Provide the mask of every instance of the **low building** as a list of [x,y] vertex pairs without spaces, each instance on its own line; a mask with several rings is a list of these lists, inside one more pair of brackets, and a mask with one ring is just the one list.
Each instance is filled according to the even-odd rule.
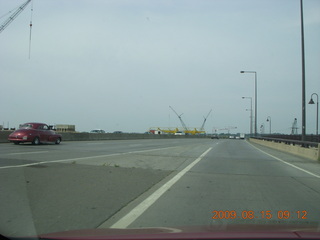
[[75,125],[60,124],[56,124],[55,127],[56,131],[61,132],[75,132]]

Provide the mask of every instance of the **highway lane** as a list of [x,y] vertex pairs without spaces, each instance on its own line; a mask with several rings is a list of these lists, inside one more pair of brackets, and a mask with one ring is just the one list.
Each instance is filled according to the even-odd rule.
[[[134,206],[105,223],[100,227],[125,228],[134,228],[162,226],[167,227],[194,225],[213,225],[224,226],[228,224],[244,223],[249,224],[272,224],[276,223],[295,224],[319,224],[320,208],[319,202],[320,198],[320,172],[319,163],[265,148],[261,151],[258,146],[251,145],[244,141],[225,141],[221,140],[206,156],[171,187],[137,218],[132,221],[132,213],[137,214],[138,205]],[[282,162],[276,155],[280,156],[287,161],[296,164],[291,166]],[[313,171],[305,170],[306,166]],[[301,167],[295,168],[298,164]]]
[[[15,235],[61,231],[75,229],[105,227],[136,227],[222,224],[239,222],[254,223],[289,222],[307,223],[319,221],[320,179],[320,168],[318,163],[313,161],[253,145],[241,140],[181,139],[164,139],[162,140],[132,140],[77,142],[65,142],[60,145],[42,145],[38,146],[26,145],[0,144],[1,209],[2,215],[0,219],[1,232]],[[128,221],[128,215],[142,203],[193,163],[196,163],[189,169],[158,198],[132,222]],[[240,216],[243,211],[254,211],[258,217],[253,219],[212,219],[213,215],[212,211],[228,211],[236,211]],[[278,211],[289,211],[293,213],[289,220],[281,220],[275,215]],[[273,218],[264,220],[260,215],[262,211],[273,211]],[[307,219],[302,218],[303,212],[298,219],[297,211],[307,211]],[[278,159],[282,159],[298,168],[283,163]],[[206,155],[198,159],[206,151]],[[268,154],[280,158],[275,159]]]
[[85,228],[95,228],[171,173],[193,159],[208,145],[213,143],[208,139],[174,139],[172,140],[145,140],[86,142],[66,142],[60,145],[41,145],[37,146],[29,145],[0,144],[0,177],[1,183],[0,232],[12,236],[17,236]]
[[[125,155],[125,154],[140,153],[144,151],[148,152],[149,151],[158,150],[162,151],[171,148],[187,145],[191,143],[196,144],[200,139],[191,140],[187,139],[173,139],[171,140],[161,139],[159,140],[132,140],[100,141],[67,142],[64,142],[59,145],[50,144],[46,145],[40,145],[22,144],[18,145],[8,144],[1,144],[0,147],[0,167],[6,168],[27,164],[50,162],[68,162],[79,161],[89,159],[92,164],[94,158],[101,158]],[[168,154],[172,154],[170,150]]]

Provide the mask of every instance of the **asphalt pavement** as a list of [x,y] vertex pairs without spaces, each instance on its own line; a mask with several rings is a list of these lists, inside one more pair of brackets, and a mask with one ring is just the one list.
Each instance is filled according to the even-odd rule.
[[77,229],[108,228],[168,227],[198,225],[221,225],[239,223],[252,224],[256,223],[267,224],[308,224],[319,223],[320,209],[320,163],[252,144],[244,140],[226,139],[164,139],[152,140],[143,140],[92,141],[84,142],[63,142],[59,145],[26,145],[0,144],[1,202],[0,232],[6,235],[15,236],[28,235]]

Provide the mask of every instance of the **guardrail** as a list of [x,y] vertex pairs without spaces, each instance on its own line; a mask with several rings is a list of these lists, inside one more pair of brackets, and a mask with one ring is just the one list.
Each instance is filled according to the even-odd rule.
[[[262,135],[258,135],[258,137],[268,138],[285,139],[292,140],[296,140],[301,141],[302,139],[302,135],[300,134],[295,135],[289,134],[260,134]],[[316,142],[320,143],[320,135],[310,134],[306,134],[305,137],[304,141],[311,142]]]
[[307,148],[314,147],[318,148],[319,143],[315,142],[307,141],[294,140],[288,139],[277,138],[263,137],[253,137],[251,138],[258,139],[268,141],[270,141],[280,143],[284,143],[288,145],[292,145],[294,146],[296,145]]
[[293,154],[302,157],[320,161],[320,143],[314,142],[304,141],[285,139],[276,138],[260,137],[251,137],[248,141],[252,142],[268,147],[275,149]]

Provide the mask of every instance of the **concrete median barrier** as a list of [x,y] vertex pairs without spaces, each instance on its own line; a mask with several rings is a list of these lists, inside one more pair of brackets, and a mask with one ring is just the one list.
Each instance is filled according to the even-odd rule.
[[[88,133],[68,132],[56,132],[62,135],[62,141],[87,141],[110,140],[118,140],[141,139],[157,139],[180,138],[205,138],[208,136],[202,135],[186,135],[178,136],[174,135],[158,134],[150,134],[128,133]],[[8,142],[8,138],[9,134],[13,131],[0,131],[0,143],[6,143]]]
[[255,143],[268,147],[275,149],[293,154],[299,156],[314,160],[320,161],[320,144],[318,144],[318,147],[312,147],[308,148],[299,146],[297,145],[287,144],[283,142],[265,141],[267,140],[250,138],[249,141]]
[[9,134],[10,134],[14,131],[0,131],[0,143],[5,143],[9,142],[8,139]]

